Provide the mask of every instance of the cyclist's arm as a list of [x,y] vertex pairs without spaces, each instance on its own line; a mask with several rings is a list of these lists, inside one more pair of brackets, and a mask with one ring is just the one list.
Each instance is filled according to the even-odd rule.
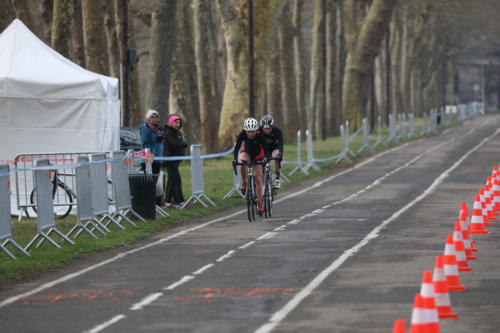
[[245,133],[240,133],[237,137],[237,138],[234,149],[233,153],[234,161],[238,161],[238,154],[241,147],[242,141],[243,143],[243,138],[242,134],[244,134]]

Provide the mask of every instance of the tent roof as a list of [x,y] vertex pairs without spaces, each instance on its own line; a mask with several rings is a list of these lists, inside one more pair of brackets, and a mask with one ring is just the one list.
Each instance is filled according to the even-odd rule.
[[117,97],[117,79],[111,78],[88,71],[67,59],[52,49],[35,36],[19,19],[15,19],[0,35],[0,97],[23,98],[64,99],[101,99]]

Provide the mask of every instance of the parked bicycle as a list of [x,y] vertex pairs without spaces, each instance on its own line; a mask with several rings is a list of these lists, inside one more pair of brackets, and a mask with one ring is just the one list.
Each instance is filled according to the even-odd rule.
[[[52,187],[52,192],[54,211],[55,218],[62,219],[66,217],[71,213],[73,206],[77,204],[77,198],[76,193],[71,189],[75,186],[73,181],[74,177],[74,174],[60,174],[56,169],[49,170],[50,183]],[[31,207],[35,213],[37,213],[35,188],[32,189],[30,196]],[[108,199],[111,204],[112,201],[111,189],[112,187],[112,183],[109,179],[107,180],[108,186]],[[68,178],[71,179],[72,186],[68,186],[65,182]]]
[[[71,211],[74,204],[76,204],[76,195],[74,191],[65,183],[60,179],[61,176],[66,177],[72,176],[74,175],[62,174],[60,175],[56,169],[52,170],[49,170],[50,184],[51,182],[55,217],[59,219],[64,218],[69,215]],[[30,200],[31,206],[35,213],[37,213],[36,202],[36,197],[35,188],[32,189],[30,196]]]

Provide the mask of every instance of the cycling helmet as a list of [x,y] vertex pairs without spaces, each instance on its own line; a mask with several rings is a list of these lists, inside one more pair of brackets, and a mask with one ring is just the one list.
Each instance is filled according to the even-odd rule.
[[244,130],[249,131],[254,131],[258,130],[259,125],[257,120],[253,118],[249,118],[245,120],[244,125]]
[[261,126],[264,128],[270,128],[274,126],[274,120],[272,116],[270,115],[265,115],[261,118],[260,122],[260,126]]

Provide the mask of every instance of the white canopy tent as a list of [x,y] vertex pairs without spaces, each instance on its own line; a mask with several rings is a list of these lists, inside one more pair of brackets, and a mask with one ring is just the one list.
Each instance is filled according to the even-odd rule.
[[0,160],[12,160],[19,154],[26,153],[111,151],[119,149],[120,109],[120,102],[118,98],[118,79],[104,76],[86,70],[65,58],[38,39],[20,20],[16,19],[0,34]]

